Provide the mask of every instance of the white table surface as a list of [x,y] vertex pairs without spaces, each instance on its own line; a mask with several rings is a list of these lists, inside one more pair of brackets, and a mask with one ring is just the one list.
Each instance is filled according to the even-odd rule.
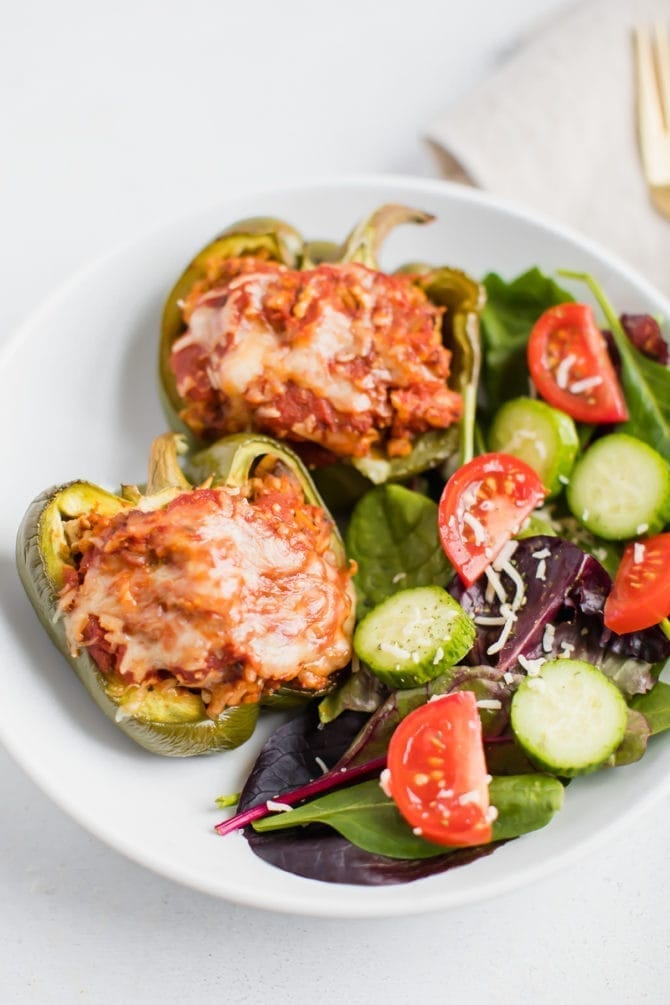
[[[79,266],[161,222],[217,201],[240,186],[267,186],[299,176],[370,172],[437,173],[420,137],[428,122],[481,78],[536,19],[567,5],[565,0],[441,0],[325,2],[122,0],[105,5],[77,0],[3,3],[0,37],[0,269],[4,282],[0,306],[0,340]],[[662,803],[568,871],[492,901],[441,914],[379,921],[344,922],[271,915],[208,898],[144,870],[94,839],[53,805],[0,749],[0,1003],[185,1003],[218,1000],[234,1003],[439,1002],[661,1002],[669,999],[670,945],[666,900],[670,884],[670,805]]]

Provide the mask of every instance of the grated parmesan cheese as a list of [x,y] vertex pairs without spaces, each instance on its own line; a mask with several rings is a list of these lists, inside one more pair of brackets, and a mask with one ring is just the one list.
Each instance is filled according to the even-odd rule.
[[555,633],[555,627],[551,624],[547,624],[543,634],[542,645],[543,651],[548,653],[552,651]]
[[493,655],[501,651],[507,641],[512,629],[515,620],[515,616],[510,616],[506,621],[503,627],[500,635],[497,641],[487,648],[487,655]]
[[547,660],[543,657],[539,657],[535,659],[529,659],[522,655],[518,655],[518,662],[523,669],[525,670],[528,677],[534,677],[538,675],[541,667]]
[[411,655],[409,651],[391,642],[380,642],[378,646],[379,650],[382,652],[400,659],[409,659]]
[[[507,594],[498,575],[492,567],[486,567],[485,572],[488,582],[485,598],[489,604],[492,600],[495,594],[502,603],[506,603],[508,599]],[[490,589],[490,597],[489,594],[489,587]]]
[[462,794],[462,795],[458,797],[458,803],[461,805],[466,805],[474,803],[481,803],[481,797],[479,792],[475,790],[471,790]]
[[532,553],[532,557],[538,560],[549,558],[551,555],[550,549],[544,548]]
[[515,567],[508,561],[503,564],[502,569],[509,577],[515,585],[515,595],[512,604],[512,609],[517,610],[521,604],[525,594],[525,585],[522,578]]
[[597,376],[587,377],[572,383],[567,390],[574,394],[580,394],[588,391],[602,384],[603,380],[602,376],[598,375]]
[[492,564],[494,571],[499,572],[504,568],[505,564],[512,558],[518,547],[518,541],[514,540],[508,540],[500,551]]
[[475,538],[475,544],[478,545],[485,544],[488,540],[488,535],[484,527],[478,519],[468,512],[463,513],[463,523],[470,527],[473,531]]
[[562,390],[567,389],[569,381],[569,374],[572,367],[577,360],[576,356],[573,354],[569,354],[561,360],[556,369],[555,376],[557,386]]
[[286,812],[291,811],[293,807],[285,803],[273,800],[266,800],[266,808],[271,812]]

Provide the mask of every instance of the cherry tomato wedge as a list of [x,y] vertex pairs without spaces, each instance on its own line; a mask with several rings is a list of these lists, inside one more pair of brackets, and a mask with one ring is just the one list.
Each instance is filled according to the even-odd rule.
[[527,349],[528,364],[532,380],[542,398],[551,405],[562,410],[576,420],[588,423],[616,423],[625,421],[628,417],[626,403],[613,365],[608,354],[605,339],[597,325],[592,308],[587,304],[565,303],[550,308],[542,314],[531,331]]
[[613,586],[604,606],[604,621],[606,626],[618,634],[641,630],[657,624],[666,617],[670,616],[670,533],[663,533],[626,546]]
[[466,846],[488,843],[492,836],[492,820],[496,814],[489,806],[488,776],[483,747],[481,725],[475,696],[471,690],[451,693],[417,708],[402,720],[392,735],[388,750],[388,789],[401,814],[414,829],[430,841],[451,846]]
[[478,456],[457,470],[446,483],[440,500],[438,512],[438,528],[443,549],[465,584],[470,587],[483,572],[495,559],[505,544],[519,529],[522,523],[545,497],[547,492],[536,472],[521,459],[502,453],[491,453]]

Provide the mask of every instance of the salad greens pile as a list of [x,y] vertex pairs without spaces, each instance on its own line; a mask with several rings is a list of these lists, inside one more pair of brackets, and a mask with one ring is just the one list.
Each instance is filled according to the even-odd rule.
[[[607,770],[639,760],[653,735],[670,728],[670,686],[658,678],[670,654],[667,620],[619,633],[605,624],[605,608],[626,548],[644,548],[646,524],[619,538],[594,533],[589,513],[572,511],[563,490],[535,509],[515,531],[494,571],[468,582],[456,573],[445,552],[440,498],[454,463],[369,490],[354,504],[337,509],[349,558],[355,561],[359,621],[372,616],[394,597],[396,620],[401,623],[425,587],[438,587],[456,600],[475,626],[474,642],[457,666],[439,667],[433,679],[412,686],[390,687],[388,675],[373,673],[374,654],[360,651],[335,691],[280,727],[269,737],[241,793],[237,814],[216,827],[223,835],[241,826],[254,853],[280,869],[323,881],[373,885],[406,882],[462,865],[489,854],[502,843],[546,825],[562,805],[564,788],[571,776],[596,767]],[[497,810],[488,842],[461,848],[428,840],[408,822],[380,778],[394,733],[406,717],[448,695],[465,691],[475,693],[492,805]],[[481,314],[481,349],[468,333],[476,364],[470,366],[470,396],[478,410],[465,413],[460,441],[473,446],[460,455],[460,463],[486,451],[496,415],[505,403],[529,396],[528,342],[531,331],[546,310],[574,302],[570,293],[535,268],[509,282],[493,273],[483,279],[487,300]],[[562,277],[588,285],[599,304],[606,323],[611,359],[623,389],[629,418],[617,424],[612,448],[616,459],[621,431],[655,452],[661,466],[670,463],[670,371],[663,337],[640,347],[640,316],[617,317],[592,277],[562,272]],[[542,666],[556,667],[560,685],[571,697],[569,674],[582,679],[593,671],[595,690],[623,719],[609,737],[597,766],[575,761],[573,737],[558,735],[550,768],[510,726],[513,710],[533,686],[542,686]],[[612,435],[614,425],[600,421],[576,423],[577,465],[588,455],[588,446]],[[379,624],[394,647],[407,629],[391,616]],[[596,732],[611,729],[607,715],[586,710]],[[661,528],[670,522],[669,500],[660,500]],[[503,639],[500,627],[511,619],[511,629]],[[658,324],[644,316],[644,332]]]

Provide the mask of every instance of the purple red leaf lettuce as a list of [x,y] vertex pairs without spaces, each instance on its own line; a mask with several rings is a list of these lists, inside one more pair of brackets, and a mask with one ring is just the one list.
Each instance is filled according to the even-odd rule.
[[[603,619],[604,604],[611,588],[611,578],[599,562],[576,545],[560,538],[543,535],[520,540],[511,561],[524,582],[524,601],[517,613],[517,619],[507,641],[498,654],[489,654],[488,650],[499,637],[500,627],[477,626],[477,640],[467,660],[475,665],[486,664],[494,667],[499,676],[518,668],[519,656],[530,659],[566,656],[594,663],[613,679],[627,696],[649,690],[654,682],[652,666],[670,657],[670,642],[657,627],[619,636],[605,627]],[[496,596],[491,600],[486,599],[488,580],[484,575],[469,589],[455,580],[448,589],[471,616],[500,616],[500,601]],[[504,570],[499,577],[510,599],[514,596],[515,586]],[[539,553],[545,556],[541,559],[533,557]]]

